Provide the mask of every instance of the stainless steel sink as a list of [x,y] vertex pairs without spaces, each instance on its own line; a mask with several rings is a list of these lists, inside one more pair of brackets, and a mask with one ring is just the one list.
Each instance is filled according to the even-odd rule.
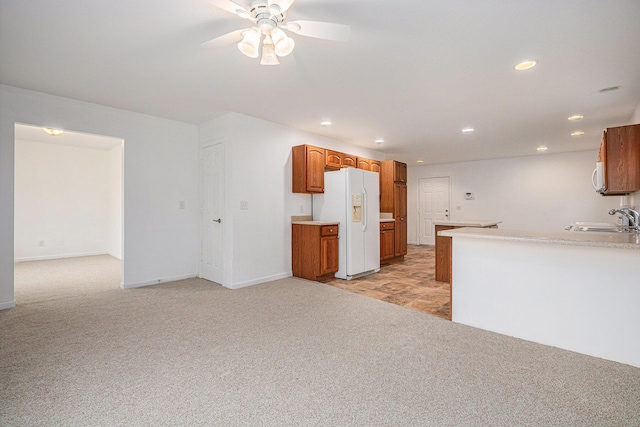
[[580,222],[576,222],[564,228],[570,231],[593,232],[620,233],[631,231],[626,227],[620,226],[619,224],[611,223],[602,223]]

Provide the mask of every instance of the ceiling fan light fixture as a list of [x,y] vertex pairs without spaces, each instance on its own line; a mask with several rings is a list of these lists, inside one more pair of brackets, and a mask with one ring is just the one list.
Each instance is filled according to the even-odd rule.
[[267,36],[264,41],[262,51],[262,56],[260,64],[263,65],[280,65],[276,54],[274,45],[272,40],[270,36]]
[[281,57],[289,55],[293,50],[295,46],[294,40],[286,35],[280,28],[274,28],[271,32],[271,36],[273,43],[275,47],[275,53]]
[[251,58],[257,58],[259,55],[259,46],[261,37],[261,33],[256,29],[251,29],[245,33],[242,42],[238,43],[238,47],[241,52],[247,56]]

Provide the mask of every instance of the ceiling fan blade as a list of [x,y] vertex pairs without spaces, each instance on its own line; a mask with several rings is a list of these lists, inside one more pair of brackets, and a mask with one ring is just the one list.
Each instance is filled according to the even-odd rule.
[[294,2],[296,0],[269,0],[268,3],[269,8],[271,9],[272,5],[276,5],[280,8],[280,13],[285,13],[291,6]]
[[213,39],[208,41],[201,44],[201,47],[206,49],[215,48],[226,46],[235,42],[239,42],[242,38],[242,33],[248,30],[246,29],[242,29],[240,30],[236,30]]
[[238,15],[237,11],[244,11],[248,16],[249,14],[245,7],[231,0],[205,0],[209,3],[217,7],[227,11],[234,14]]
[[341,24],[323,22],[298,20],[286,23],[283,27],[292,32],[305,36],[329,40],[336,41],[347,41],[350,35],[351,30],[350,26]]

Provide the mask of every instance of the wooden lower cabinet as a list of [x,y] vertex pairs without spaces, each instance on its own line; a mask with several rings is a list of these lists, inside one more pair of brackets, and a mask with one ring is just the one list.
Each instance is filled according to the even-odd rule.
[[339,267],[338,248],[338,224],[319,225],[315,224],[292,224],[292,272],[294,276],[316,281],[321,281],[333,278]]
[[435,280],[442,282],[451,283],[452,279],[452,237],[437,236],[439,231],[454,229],[459,227],[452,226],[436,225],[435,230],[436,237],[435,238]]
[[395,226],[394,222],[380,222],[380,260],[381,262],[389,260],[395,257]]

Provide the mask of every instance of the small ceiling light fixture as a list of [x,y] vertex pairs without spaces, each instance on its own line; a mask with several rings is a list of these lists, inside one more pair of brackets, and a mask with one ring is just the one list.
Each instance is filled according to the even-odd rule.
[[573,115],[567,118],[569,119],[567,120],[572,121],[577,121],[582,119],[585,117],[582,115]]
[[537,147],[537,151],[540,152],[544,152],[548,149],[545,145]]
[[332,122],[328,120],[327,120],[320,122],[320,125],[323,126],[328,126],[332,125]]
[[423,163],[426,161],[420,159],[420,160],[415,161],[418,163]]
[[520,63],[516,65],[515,66],[514,68],[519,71],[526,70],[534,67],[537,63],[537,61],[533,60],[528,60]]
[[469,133],[474,132],[474,128],[471,128],[470,127],[462,129],[462,132],[465,133]]
[[49,135],[52,136],[58,136],[62,135],[64,131],[60,129],[48,128],[47,129],[46,127],[42,129]]
[[571,133],[571,136],[580,136],[584,135],[585,132],[583,131],[575,131]]
[[375,141],[376,144],[380,144],[384,143],[384,139],[382,138],[377,138]]
[[604,93],[617,90],[621,87],[619,86],[613,86],[611,87],[604,88],[598,91],[601,93]]

